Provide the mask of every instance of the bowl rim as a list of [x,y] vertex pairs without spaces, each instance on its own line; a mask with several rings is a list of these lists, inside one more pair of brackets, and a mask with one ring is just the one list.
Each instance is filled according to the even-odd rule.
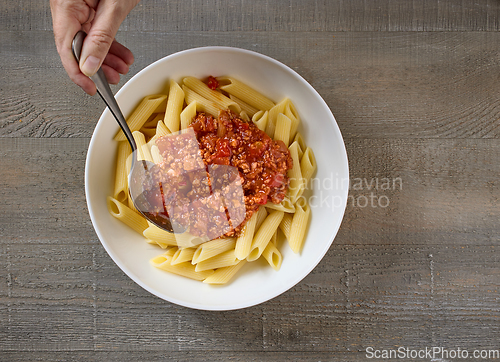
[[[293,279],[293,283],[283,283],[281,287],[276,289],[272,295],[267,295],[256,300],[234,304],[229,307],[225,305],[208,305],[201,303],[191,303],[171,296],[167,296],[144,283],[127,265],[121,261],[108,243],[103,241],[103,236],[98,228],[91,206],[89,184],[89,162],[96,139],[95,135],[103,124],[103,120],[111,115],[110,110],[106,107],[99,118],[93,132],[88,147],[85,166],[85,191],[87,207],[93,227],[101,244],[114,262],[125,274],[137,284],[150,293],[168,302],[191,309],[214,311],[225,311],[243,309],[258,305],[271,300],[291,289],[303,280],[322,260],[332,245],[344,218],[348,199],[348,189],[343,189],[342,202],[339,208],[341,214],[329,237],[330,240],[317,255],[316,259],[310,263],[305,272],[297,278]],[[114,96],[119,99],[121,94],[126,91],[128,85],[147,71],[163,62],[192,53],[208,51],[216,51],[235,52],[252,55],[274,64],[301,80],[301,85],[306,86],[328,110],[333,120],[332,125],[342,141],[340,145],[343,158],[345,178],[349,180],[349,172],[348,159],[343,136],[336,120],[328,105],[320,94],[297,72],[285,64],[269,56],[251,50],[228,46],[200,46],[179,51],[161,58],[146,66],[124,83]]]

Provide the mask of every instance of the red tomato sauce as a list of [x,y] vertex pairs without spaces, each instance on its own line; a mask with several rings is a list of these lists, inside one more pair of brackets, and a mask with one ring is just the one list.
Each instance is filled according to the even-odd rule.
[[160,137],[156,143],[163,158],[162,162],[150,169],[149,184],[144,187],[143,199],[144,205],[140,210],[147,210],[148,215],[160,224],[169,219],[179,226],[188,227],[193,235],[213,239],[223,236],[231,237],[239,235],[244,225],[257,209],[269,201],[277,204],[283,200],[288,189],[287,171],[292,168],[293,161],[286,145],[280,141],[274,141],[252,123],[246,122],[230,111],[222,111],[217,119],[199,112],[191,124],[192,132]]
[[259,129],[252,123],[246,122],[233,112],[227,111],[222,111],[217,119],[203,113],[198,113],[191,126],[195,131],[204,163],[208,165],[215,164],[232,166],[238,169],[241,178],[246,208],[246,222],[259,207],[270,201],[276,204],[280,203],[284,198],[288,189],[288,182],[287,171],[292,168],[293,162],[287,147],[282,141],[274,141],[264,132]]

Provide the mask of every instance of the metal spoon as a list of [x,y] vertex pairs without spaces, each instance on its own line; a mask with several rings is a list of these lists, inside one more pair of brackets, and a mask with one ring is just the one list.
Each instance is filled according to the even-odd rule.
[[[169,219],[163,214],[152,213],[146,197],[144,187],[151,175],[154,164],[146,160],[137,161],[137,146],[135,141],[115,98],[110,88],[102,68],[99,68],[98,72],[89,78],[96,84],[97,91],[111,112],[123,131],[132,149],[132,164],[128,179],[129,183],[129,192],[137,210],[155,225],[169,232],[173,232],[174,230]],[[80,31],[75,35],[72,44],[72,52],[79,63],[83,42],[86,36],[86,32]],[[160,189],[157,193],[161,193]]]

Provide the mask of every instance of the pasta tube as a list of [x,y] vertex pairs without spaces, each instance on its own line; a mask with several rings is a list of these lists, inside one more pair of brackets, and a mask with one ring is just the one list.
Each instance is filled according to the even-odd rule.
[[274,140],[280,140],[287,146],[289,145],[290,133],[291,125],[292,123],[289,117],[288,117],[282,113],[281,113],[277,115],[276,126],[274,136]]
[[176,238],[174,234],[162,229],[151,223],[147,222],[148,226],[142,233],[146,239],[149,239],[156,242],[160,245],[166,245],[177,246]]
[[129,170],[127,167],[127,158],[131,153],[131,147],[127,141],[121,141],[118,146],[117,159],[116,173],[115,178],[115,183],[113,197],[119,201],[123,203],[127,200],[128,196],[128,176]]
[[274,106],[269,110],[269,115],[265,131],[268,136],[274,139],[274,135],[276,124],[277,119],[279,114],[285,112],[285,108],[290,99],[286,98]]
[[181,129],[184,129],[183,130],[188,128],[191,122],[196,115],[197,109],[197,102],[193,101],[182,111],[180,115]]
[[171,273],[183,276],[188,278],[202,281],[214,273],[214,270],[207,270],[200,272],[195,272],[195,266],[189,262],[185,262],[175,265],[171,265],[172,256],[166,254],[162,254],[150,260],[150,263],[157,268],[167,271]]
[[231,94],[229,98],[240,106],[241,110],[244,111],[251,117],[260,110],[252,106]]
[[294,204],[298,198],[299,198],[304,190],[305,186],[304,181],[302,177],[299,158],[298,151],[298,143],[294,142],[289,147],[290,154],[292,158],[293,162],[293,167],[289,170],[287,174],[289,178],[289,189],[288,193],[290,201]]
[[242,82],[230,77],[218,77],[216,78],[220,85],[220,89],[221,89],[228,93],[233,95],[257,109],[262,110],[269,110],[274,106],[274,102],[267,98],[257,91]]
[[185,94],[185,100],[188,105],[195,101],[197,102],[197,110],[201,111],[211,115],[214,117],[218,117],[219,111],[223,109],[214,102],[208,100],[194,91],[184,85],[183,84],[182,88]]
[[194,254],[192,259],[192,263],[195,264],[211,258],[226,251],[230,250],[235,248],[236,242],[234,238],[228,239],[216,239],[199,245]]
[[206,270],[213,269],[235,265],[240,261],[236,257],[233,249],[225,252],[217,255],[211,258],[197,263],[195,269],[197,272]]
[[292,222],[290,229],[289,241],[289,245],[293,252],[299,253],[301,249],[303,244],[308,223],[310,216],[311,211],[309,206],[306,201],[301,202],[297,202],[296,207],[296,212],[293,217]]
[[194,77],[185,77],[182,82],[189,88],[206,99],[215,103],[224,109],[229,109],[237,113],[241,113],[241,107],[234,101],[227,97],[221,93],[215,90],[210,89],[207,85],[200,80]]
[[308,146],[305,150],[303,155],[300,161],[301,174],[305,184],[307,184],[312,176],[316,170],[317,167],[315,157],[313,152]]
[[[138,131],[149,118],[161,105],[168,97],[165,95],[150,95],[143,99],[132,113],[127,119],[127,123],[131,131],[131,132]],[[116,142],[117,141],[125,141],[126,139],[125,135],[121,129],[120,129],[114,138]]]
[[285,213],[283,218],[281,222],[280,223],[279,227],[285,236],[285,238],[289,240],[290,238],[290,233],[293,217],[294,216],[288,213]]
[[279,204],[275,204],[271,202],[266,203],[265,208],[270,209],[279,210],[288,213],[293,213],[295,212],[295,208],[294,204],[292,204],[289,198],[285,197],[281,203]]
[[267,125],[269,112],[267,111],[258,111],[257,114],[256,112],[252,118],[252,122],[262,131],[265,131]]
[[290,137],[289,143],[291,143],[291,141],[296,134],[298,127],[300,123],[300,118],[297,111],[295,107],[291,101],[289,101],[285,107],[285,115],[291,120]]
[[253,239],[255,228],[257,221],[258,215],[258,211],[251,216],[251,217],[244,226],[240,235],[236,241],[235,252],[235,256],[240,260],[246,259],[250,251]]
[[176,265],[184,262],[191,261],[193,256],[196,249],[194,248],[179,248],[174,254],[172,257],[171,261],[171,265]]
[[282,256],[280,252],[275,245],[275,244],[270,242],[267,246],[262,254],[262,255],[272,268],[278,271],[280,269],[282,262]]
[[110,214],[125,224],[133,229],[137,232],[141,234],[148,228],[148,224],[144,217],[131,209],[127,206],[114,198],[108,196],[107,201],[108,210]]
[[179,131],[180,127],[180,113],[181,113],[185,95],[183,90],[175,81],[171,80],[170,85],[169,94],[165,114],[164,122],[167,127],[171,132],[175,132]]
[[137,146],[137,161],[144,160],[152,162],[153,162],[153,158],[152,157],[148,146],[145,140],[145,136],[139,131],[133,131],[132,134]]
[[244,260],[238,262],[236,265],[217,269],[213,274],[206,278],[203,282],[209,284],[224,284],[228,283],[241,268],[245,265],[246,261]]
[[273,210],[266,218],[260,227],[255,235],[252,245],[250,253],[247,258],[247,261],[252,261],[256,260],[260,257],[270,240],[273,235],[276,231],[284,215],[283,211]]

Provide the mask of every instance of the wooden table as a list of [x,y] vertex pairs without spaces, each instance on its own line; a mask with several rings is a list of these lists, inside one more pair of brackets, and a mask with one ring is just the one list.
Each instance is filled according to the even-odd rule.
[[165,361],[293,361],[364,360],[401,347],[407,357],[426,348],[442,347],[446,350],[435,356],[448,361],[459,349],[469,352],[500,349],[500,228],[499,224],[500,126],[500,2],[495,0],[411,0],[296,0],[210,1],[142,0],[123,24],[117,38],[133,50],[137,59],[121,85],[142,68],[161,57],[188,48],[211,45],[235,46],[266,54],[292,67],[316,88],[333,111],[345,139],[353,182],[343,224],[327,255],[308,277],[284,294],[258,306],[230,312],[212,312],[193,310],[168,303],[146,292],[127,277],[106,254],[91,225],[84,196],[84,170],[87,147],[95,125],[104,107],[100,99],[86,95],[66,77],[54,45],[48,1],[6,0],[0,6],[0,241],[0,360],[5,361]]

